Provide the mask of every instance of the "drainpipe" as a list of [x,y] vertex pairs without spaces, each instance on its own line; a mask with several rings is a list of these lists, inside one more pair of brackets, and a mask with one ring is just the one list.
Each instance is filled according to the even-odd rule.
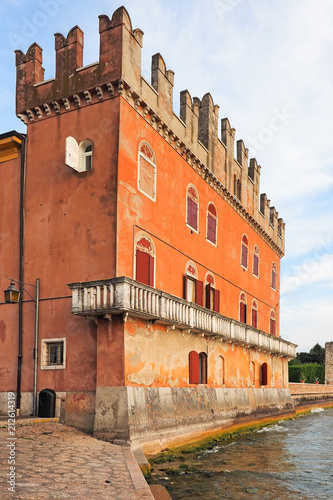
[[37,276],[35,286],[35,333],[34,356],[34,375],[33,398],[33,416],[37,416],[37,386],[38,362],[38,333],[39,311],[39,306],[40,284],[40,280]]
[[20,199],[19,222],[19,279],[20,285],[19,316],[18,346],[17,373],[16,409],[16,411],[19,417],[21,402],[21,377],[22,355],[22,344],[23,322],[23,291],[22,284],[24,281],[24,205],[25,183],[26,148],[26,136],[21,136],[22,140],[21,147],[21,157],[20,180]]

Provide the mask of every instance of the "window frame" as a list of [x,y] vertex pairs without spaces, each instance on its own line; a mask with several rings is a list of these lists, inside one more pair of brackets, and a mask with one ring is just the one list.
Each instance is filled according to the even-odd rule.
[[[259,272],[260,260],[260,256],[259,247],[256,245],[255,244],[253,251],[253,263],[252,272],[253,276],[259,279]],[[255,259],[257,259],[257,274],[255,274]]]
[[[65,337],[61,338],[41,339],[41,370],[61,370],[66,369],[66,338]],[[47,364],[48,354],[48,346],[51,344],[59,344],[62,343],[63,347],[63,362],[60,364]]]
[[277,336],[276,321],[276,312],[272,309],[270,313],[270,320],[269,331],[271,335],[276,336]]
[[[253,328],[258,329],[258,305],[256,300],[254,299],[252,300],[251,309],[251,325]],[[253,313],[255,312],[255,320],[256,325],[253,325]]]
[[[137,179],[137,186],[139,191],[152,201],[156,202],[157,177],[157,167],[156,156],[154,151],[151,145],[145,140],[140,141],[138,149],[138,156]],[[140,168],[141,164],[140,159],[141,157],[151,165],[154,169],[154,173],[153,192],[154,192],[153,197],[151,196],[145,191],[140,187]],[[142,148],[145,144],[151,151],[153,157],[153,161],[146,155],[142,152]]]
[[[246,270],[248,270],[249,256],[249,240],[246,234],[243,234],[241,240],[241,256],[240,263],[242,268]],[[246,267],[243,262],[243,257],[244,253],[243,252],[243,247],[246,251]],[[246,242],[244,241],[246,238]]]
[[[189,184],[187,187],[186,192],[186,226],[190,228],[193,231],[198,234],[199,232],[199,199],[198,192],[196,188],[193,184]],[[196,205],[196,227],[192,226],[189,221],[189,212],[190,214],[189,207],[189,200],[191,203]],[[189,193],[190,189],[194,189],[196,200],[192,198]]]
[[[246,325],[247,323],[247,300],[245,292],[241,292],[239,298],[239,322]],[[244,305],[244,317],[245,321],[242,321],[242,305]],[[244,300],[243,298],[242,296],[244,296]]]
[[[207,206],[206,227],[206,240],[214,246],[217,247],[217,233],[218,219],[217,210],[214,204],[215,203],[209,202]],[[214,229],[215,235],[215,241],[212,241],[209,237],[209,232],[210,226],[209,222],[210,218],[214,223],[215,225]],[[210,207],[214,208],[215,214],[210,211]]]

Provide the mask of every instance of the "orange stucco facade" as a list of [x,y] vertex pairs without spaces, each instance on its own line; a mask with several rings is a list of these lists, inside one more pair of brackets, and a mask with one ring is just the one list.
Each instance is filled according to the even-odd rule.
[[[218,109],[209,93],[199,100],[182,91],[179,117],[173,113],[173,75],[159,54],[153,56],[151,85],[141,77],[142,30],[133,30],[127,10],[120,8],[111,17],[100,16],[100,62],[82,69],[83,32],[76,26],[66,37],[56,34],[56,79],[43,81],[41,48],[34,43],[25,54],[16,50],[17,80],[16,114],[28,125],[26,137],[16,133],[0,135],[0,166],[4,181],[0,189],[1,211],[1,247],[0,280],[3,291],[9,284],[6,276],[24,284],[20,305],[0,303],[0,372],[1,414],[5,412],[6,392],[17,391],[18,329],[22,339],[20,390],[16,400],[22,414],[30,414],[41,390],[54,392],[56,412],[64,421],[107,439],[141,440],[152,426],[165,428],[181,398],[189,398],[194,406],[189,412],[200,419],[200,411],[212,415],[212,409],[195,406],[195,401],[214,400],[217,406],[211,425],[220,426],[231,406],[250,414],[265,407],[285,408],[290,404],[287,364],[296,347],[280,338],[279,315],[280,260],[284,252],[284,224],[265,195],[259,195],[260,167],[254,159],[249,160],[243,141],[237,141],[237,159],[234,158],[234,131],[226,118],[221,121],[221,139],[218,133]],[[35,322],[35,278],[40,278],[37,372],[34,362]],[[171,407],[167,402],[169,391],[173,391]],[[6,145],[10,138],[15,138],[15,147]]]

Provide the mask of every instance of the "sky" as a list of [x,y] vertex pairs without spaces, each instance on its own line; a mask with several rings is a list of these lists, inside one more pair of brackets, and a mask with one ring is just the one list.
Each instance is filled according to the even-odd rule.
[[[232,127],[236,128],[236,140],[243,139],[251,157],[255,157],[261,166],[261,187],[286,223],[286,254],[281,263],[281,337],[298,345],[297,351],[309,351],[317,342],[323,346],[333,338],[330,314],[333,309],[333,82],[333,4],[332,0],[152,0],[123,0],[135,28],[144,30],[142,65],[142,75],[150,81],[151,56],[160,51],[168,68],[175,71],[174,110],[179,115],[179,92],[185,89],[201,99],[208,91],[220,107],[219,118],[228,117]],[[98,14],[110,15],[123,4],[115,1],[59,0],[0,0],[1,25],[0,40],[0,133],[15,130],[25,133],[26,127],[15,115],[15,48],[25,52],[36,41],[43,49],[43,65],[46,79],[55,77],[54,33],[59,32],[65,36],[77,24],[85,33],[84,65],[97,61],[99,49]]]

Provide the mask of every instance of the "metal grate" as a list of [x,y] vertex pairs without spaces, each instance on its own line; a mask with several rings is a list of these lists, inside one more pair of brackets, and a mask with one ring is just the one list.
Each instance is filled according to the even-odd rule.
[[47,343],[46,364],[50,366],[51,365],[63,365],[63,360],[64,344],[61,340],[61,342],[53,342]]

